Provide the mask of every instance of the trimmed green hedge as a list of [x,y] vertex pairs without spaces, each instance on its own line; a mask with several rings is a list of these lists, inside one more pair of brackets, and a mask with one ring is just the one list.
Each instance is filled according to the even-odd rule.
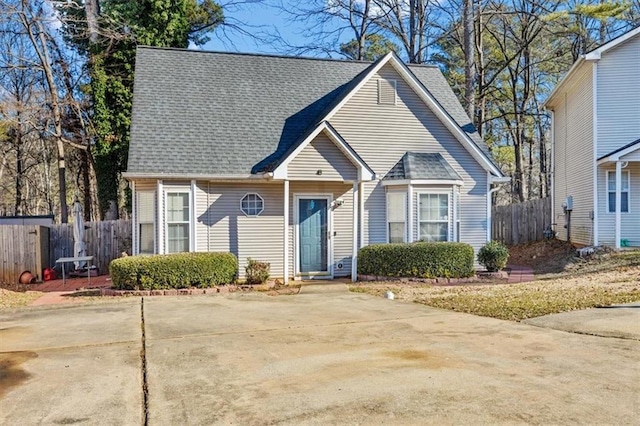
[[141,290],[167,289],[197,287],[201,288],[232,283],[237,278],[238,266],[237,258],[232,253],[177,253],[175,254],[144,256],[133,256],[116,259],[109,264],[109,271],[114,287],[118,289]]
[[360,249],[357,265],[359,274],[395,277],[446,278],[462,278],[474,275],[474,251],[470,244],[449,242],[417,242],[406,244],[379,244],[366,246]]

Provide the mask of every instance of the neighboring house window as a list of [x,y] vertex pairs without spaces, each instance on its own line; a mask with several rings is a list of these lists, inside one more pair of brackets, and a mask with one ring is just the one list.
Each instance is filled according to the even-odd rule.
[[387,192],[387,223],[388,243],[401,243],[406,241],[406,194],[399,192]]
[[[615,213],[616,209],[616,171],[607,171],[608,202],[608,213]],[[629,180],[630,178],[629,171],[622,171],[621,180],[622,183],[621,188],[621,212],[625,213],[629,213],[629,189],[630,185]]]
[[432,242],[433,241],[449,241],[450,218],[449,215],[449,195],[444,193],[423,193],[419,195],[419,236],[420,240]]
[[189,192],[168,192],[166,200],[167,204],[167,253],[188,252],[190,247],[190,219],[189,196]]
[[155,192],[151,191],[137,192],[138,227],[138,253],[143,254],[153,254],[155,251],[155,196]]
[[259,194],[255,193],[248,193],[242,198],[241,203],[241,211],[247,216],[258,216],[263,212],[264,208],[264,200]]
[[385,105],[396,105],[396,80],[378,79],[378,104]]

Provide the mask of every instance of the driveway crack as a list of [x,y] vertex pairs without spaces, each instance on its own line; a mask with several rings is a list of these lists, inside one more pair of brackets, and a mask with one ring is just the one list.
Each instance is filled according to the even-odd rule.
[[149,406],[148,396],[147,363],[146,356],[146,334],[145,327],[144,304],[144,298],[141,298],[140,309],[141,307],[141,348],[140,355],[141,361],[142,395],[143,402],[142,407],[142,426],[148,426],[148,404]]

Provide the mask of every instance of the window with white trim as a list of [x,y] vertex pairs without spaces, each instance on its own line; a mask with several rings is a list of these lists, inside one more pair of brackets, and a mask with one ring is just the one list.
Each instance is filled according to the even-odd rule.
[[264,200],[259,194],[255,193],[247,193],[241,200],[241,211],[247,216],[259,216],[263,212],[264,208]]
[[190,211],[189,192],[167,192],[166,196],[167,210],[167,215],[166,219],[167,225],[167,253],[188,252],[190,249]]
[[137,195],[136,205],[137,209],[138,235],[138,248],[137,252],[140,254],[153,254],[155,251],[155,207],[156,197],[154,191],[139,191]]
[[401,243],[406,242],[406,193],[402,192],[387,192],[387,241],[390,243]]
[[[607,200],[608,210],[609,213],[615,213],[616,209],[616,171],[607,171],[607,190],[608,196]],[[621,180],[622,183],[621,188],[621,213],[629,213],[629,199],[630,177],[629,170],[625,171],[622,171]]]
[[445,193],[419,193],[419,200],[418,218],[419,224],[419,239],[423,241],[433,242],[438,241],[449,241],[450,220],[449,207],[449,194]]

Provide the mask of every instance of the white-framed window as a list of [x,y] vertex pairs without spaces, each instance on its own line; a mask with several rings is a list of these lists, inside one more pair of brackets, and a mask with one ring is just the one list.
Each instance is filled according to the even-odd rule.
[[240,204],[240,208],[243,213],[247,216],[259,216],[264,210],[264,200],[259,194],[255,193],[246,193],[241,200]]
[[190,192],[166,192],[166,206],[167,246],[167,253],[186,252],[190,251],[190,216]]
[[406,226],[406,193],[402,192],[389,192],[386,194],[387,226],[387,242],[392,243],[401,243],[406,242],[406,237],[407,233]]
[[[607,211],[610,213],[615,213],[616,209],[616,171],[607,171]],[[628,170],[622,171],[621,180],[622,183],[621,188],[621,213],[629,213],[629,202],[630,180],[630,174]]]
[[419,239],[423,241],[433,242],[438,241],[450,241],[450,224],[451,220],[449,211],[450,199],[449,193],[418,193],[418,205]]
[[155,251],[155,207],[156,197],[154,191],[141,191],[137,193],[136,207],[137,209],[138,233],[138,248],[137,252],[140,254],[153,254]]

